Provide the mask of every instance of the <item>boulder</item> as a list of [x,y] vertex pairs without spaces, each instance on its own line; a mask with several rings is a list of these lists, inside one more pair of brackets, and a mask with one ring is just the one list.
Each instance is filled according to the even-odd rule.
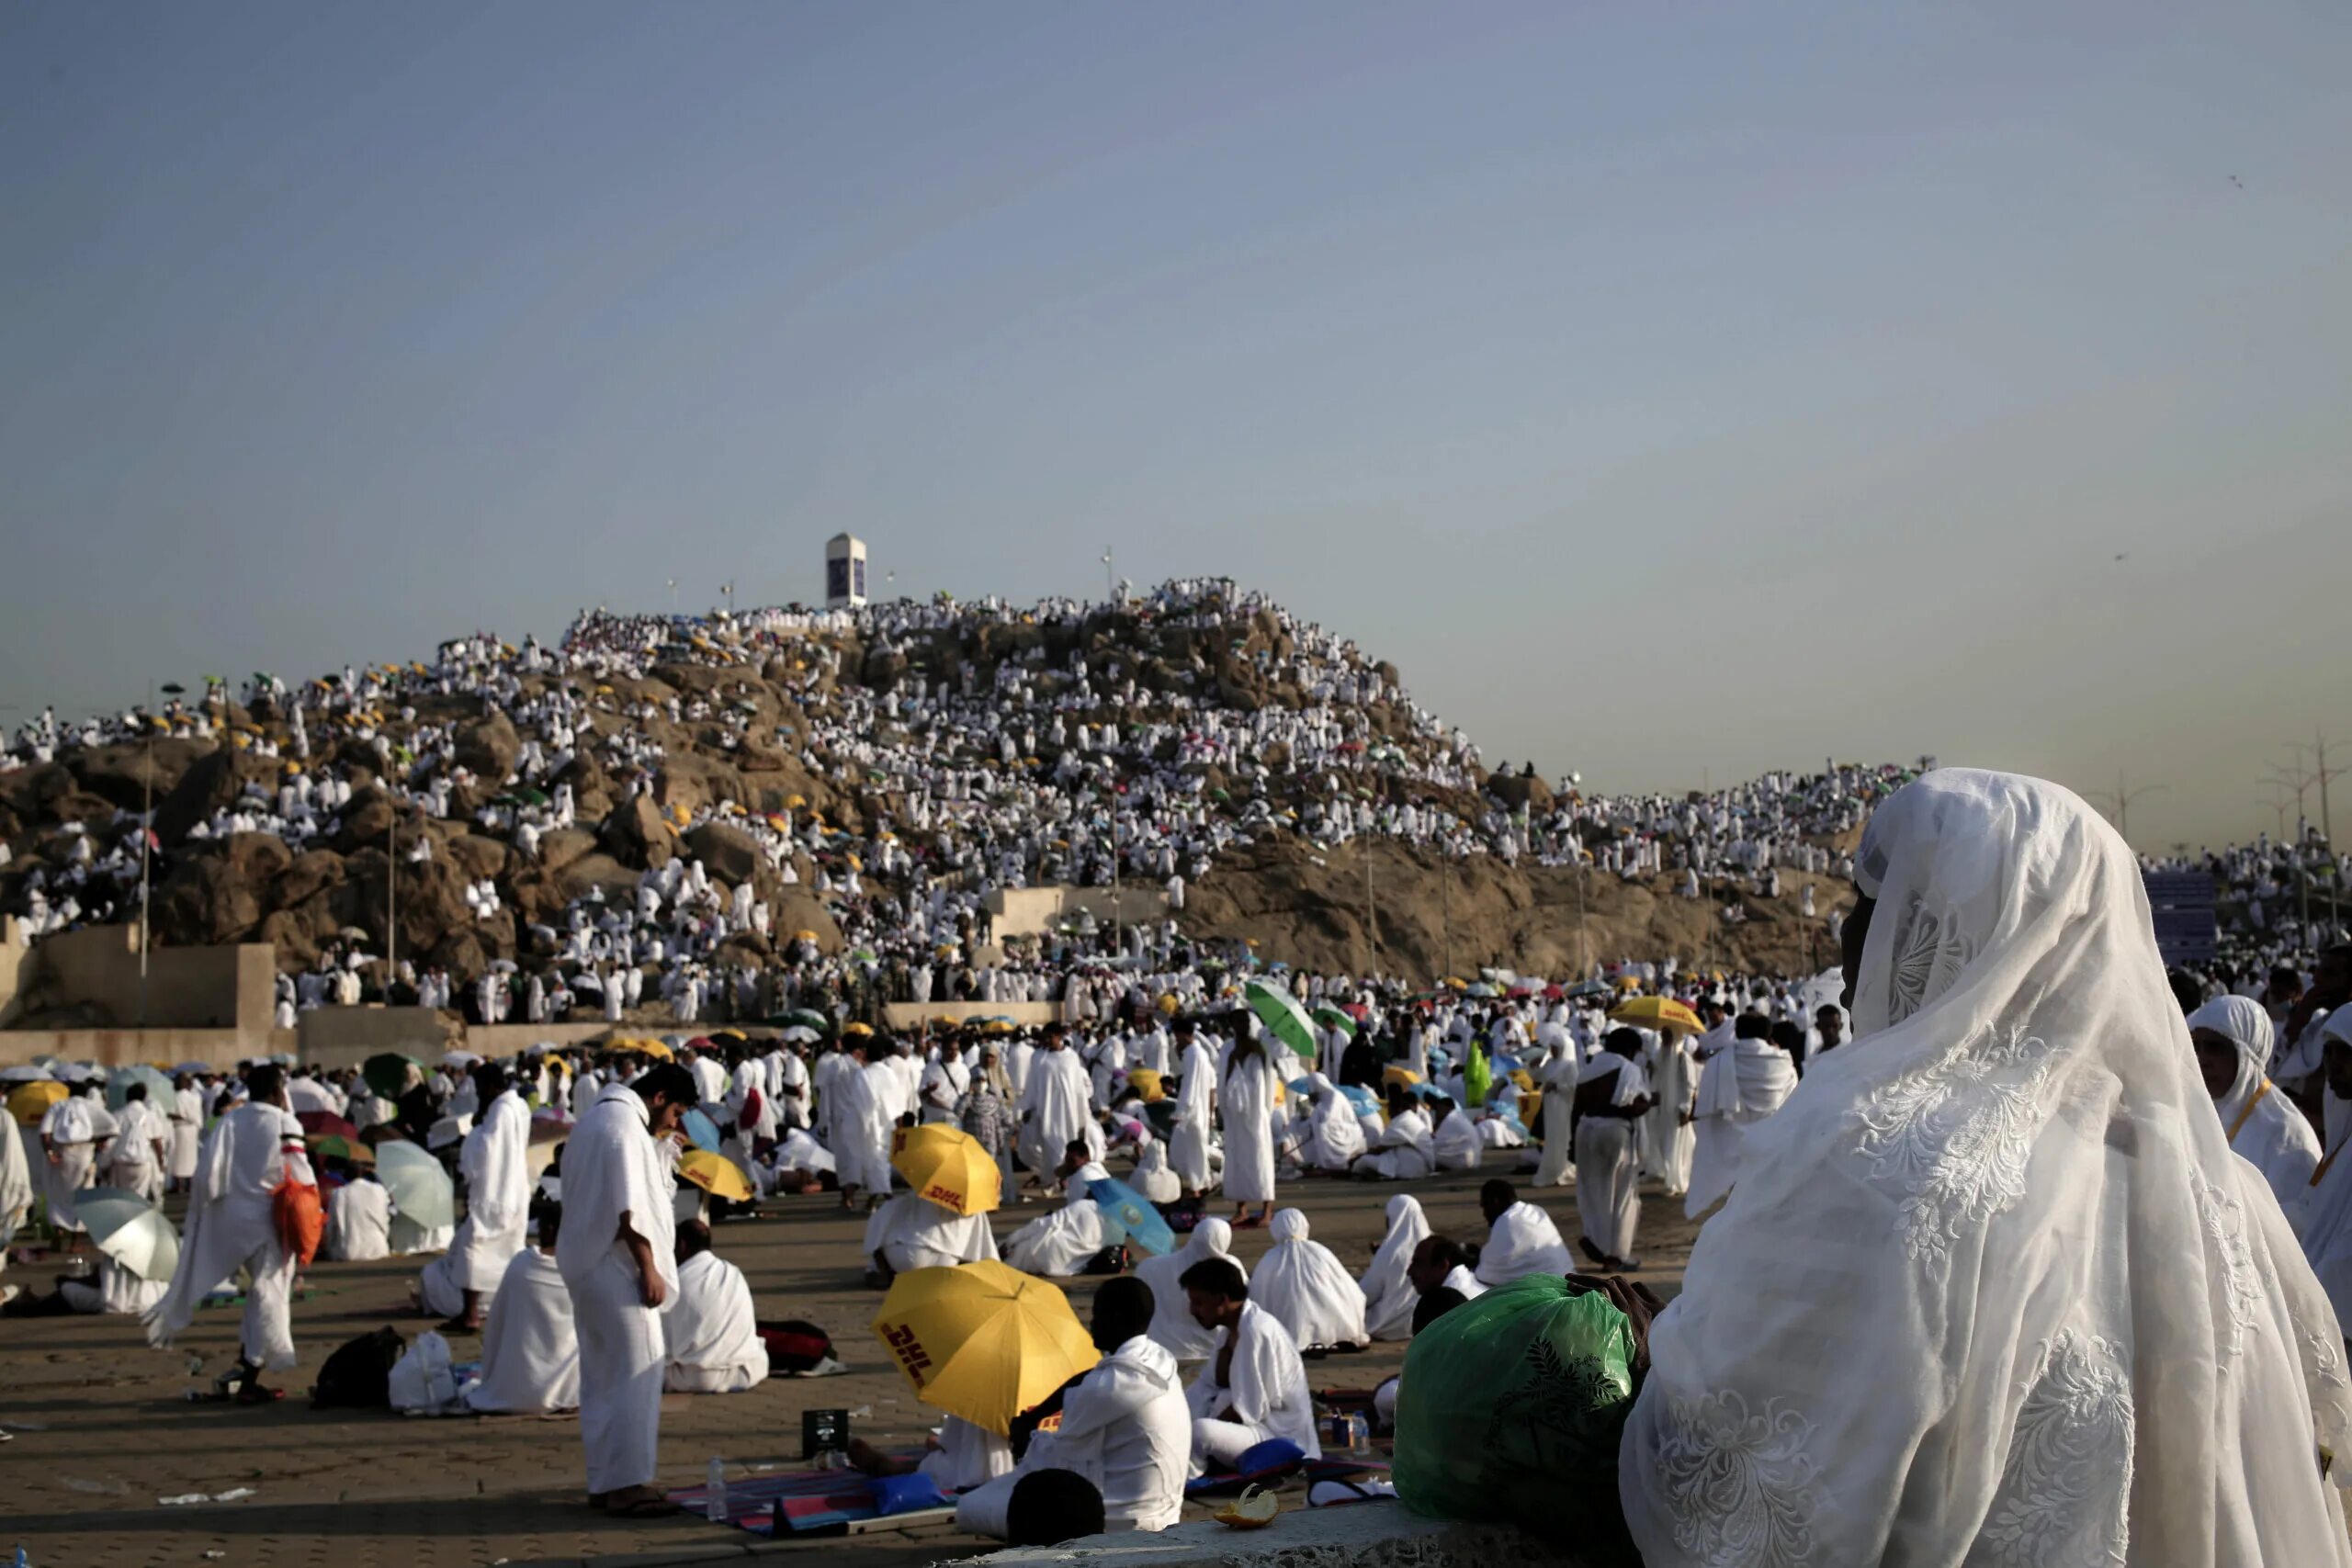
[[454,869],[469,881],[478,881],[485,877],[496,879],[504,874],[512,857],[508,844],[479,834],[469,833],[453,838],[443,848]]
[[548,830],[541,835],[538,846],[538,863],[546,871],[558,871],[594,851],[598,843],[594,833],[575,828]]
[[68,752],[68,765],[83,789],[119,807],[135,812],[168,795],[196,761],[215,750],[213,741],[164,737],[151,742],[129,741]]
[[153,891],[153,917],[157,942],[175,945],[215,945],[246,940],[256,934],[265,915],[261,892],[290,864],[293,857],[282,840],[266,833],[237,834],[202,852],[179,855]]
[[334,851],[319,849],[296,856],[286,868],[279,872],[270,885],[270,900],[274,911],[283,911],[301,904],[323,889],[338,886],[345,879],[344,858]]
[[723,823],[705,823],[685,837],[689,853],[703,862],[708,874],[734,886],[753,879],[767,867],[755,839],[745,829]]
[[[367,846],[385,847],[397,815],[394,802],[386,792],[377,788],[363,794],[356,793],[340,813],[340,827],[334,842],[337,849],[347,854]],[[403,822],[401,834],[403,843],[412,837],[409,826]]]
[[521,750],[521,739],[503,710],[495,709],[457,729],[453,752],[458,764],[477,773],[494,786],[503,784],[512,773]]
[[225,749],[213,750],[191,762],[155,807],[154,829],[163,844],[172,847],[185,840],[189,831],[237,800],[249,784],[266,787],[277,775],[278,764],[274,759]]
[[1555,797],[1548,786],[1542,778],[1514,772],[1491,775],[1485,781],[1487,791],[1500,799],[1513,811],[1526,810],[1532,815],[1543,815],[1553,809]]
[[650,797],[639,794],[605,817],[598,840],[607,853],[625,865],[641,869],[659,869],[673,856],[673,830]]

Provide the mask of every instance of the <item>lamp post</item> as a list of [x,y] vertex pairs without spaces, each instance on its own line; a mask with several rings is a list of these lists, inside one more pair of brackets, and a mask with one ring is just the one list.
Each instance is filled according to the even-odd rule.
[[139,965],[140,980],[139,1025],[145,1029],[149,1015],[149,973],[152,848],[154,839],[153,826],[153,739],[156,716],[146,710],[153,707],[156,691],[173,698],[184,694],[185,688],[177,682],[167,682],[157,688],[151,682],[147,703],[141,714],[145,730],[140,848],[141,856],[140,874]]

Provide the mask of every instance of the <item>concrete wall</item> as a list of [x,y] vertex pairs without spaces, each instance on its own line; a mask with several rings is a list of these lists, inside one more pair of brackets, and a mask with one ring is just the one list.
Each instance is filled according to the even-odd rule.
[[981,1018],[1005,1018],[1023,1027],[1037,1027],[1063,1017],[1063,1004],[1057,1002],[1013,1003],[976,1002],[890,1003],[884,1007],[885,1020],[893,1030],[908,1030],[918,1024],[945,1018],[960,1021]]
[[223,1029],[238,1031],[259,1043],[271,1027],[276,954],[266,942],[215,947],[155,947],[150,952],[142,987],[136,924],[92,926],[49,936],[29,949],[9,948],[17,957],[13,976],[0,969],[0,984],[9,984],[10,1018],[22,1011],[65,1008],[85,1009],[101,1028]]
[[1091,909],[1099,922],[1108,925],[1120,917],[1129,925],[1161,919],[1169,915],[1167,893],[1160,888],[1124,885],[1115,893],[1112,888],[1067,886],[1000,889],[988,896],[987,905],[994,919],[993,938],[1000,942],[1009,937],[1039,935],[1053,930],[1062,919]]

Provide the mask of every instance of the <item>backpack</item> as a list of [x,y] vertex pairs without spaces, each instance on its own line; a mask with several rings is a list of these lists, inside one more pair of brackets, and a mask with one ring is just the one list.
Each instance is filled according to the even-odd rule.
[[310,1395],[312,1409],[345,1408],[388,1409],[390,1372],[403,1353],[406,1342],[399,1332],[389,1325],[350,1340],[333,1351],[322,1364]]
[[768,1352],[773,1371],[786,1373],[807,1372],[832,1355],[832,1347],[829,1336],[820,1327],[799,1319],[757,1325],[757,1331]]
[[288,1179],[281,1183],[273,1192],[273,1212],[277,1236],[284,1250],[296,1260],[298,1267],[307,1267],[315,1258],[325,1230],[325,1213],[318,1187]]

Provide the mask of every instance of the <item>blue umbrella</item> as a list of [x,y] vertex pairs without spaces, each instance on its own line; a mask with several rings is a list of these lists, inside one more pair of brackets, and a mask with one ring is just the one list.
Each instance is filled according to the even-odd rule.
[[1128,1238],[1147,1251],[1161,1257],[1173,1250],[1177,1244],[1173,1232],[1154,1205],[1120,1180],[1108,1177],[1089,1181],[1089,1197],[1125,1231]]
[[721,1140],[719,1130],[710,1117],[697,1108],[686,1111],[682,1122],[683,1129],[690,1144],[695,1148],[715,1153],[718,1150]]
[[1339,1087],[1339,1092],[1347,1098],[1359,1112],[1379,1112],[1383,1108],[1381,1100],[1370,1089],[1356,1085],[1346,1085]]

